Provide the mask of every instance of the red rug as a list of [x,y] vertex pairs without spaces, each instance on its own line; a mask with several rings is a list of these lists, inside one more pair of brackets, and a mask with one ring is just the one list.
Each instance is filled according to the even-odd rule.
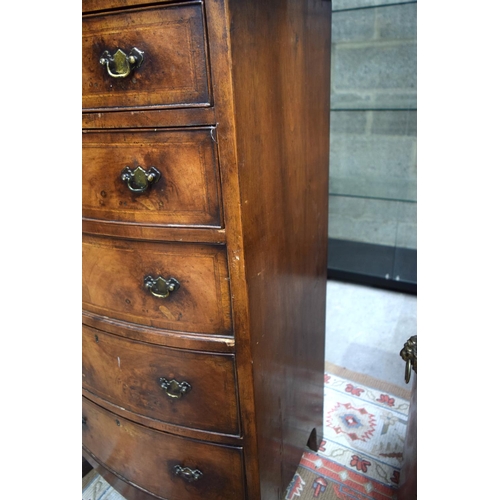
[[324,437],[318,453],[304,452],[300,465],[286,493],[286,500],[302,499],[339,500],[385,500],[397,498],[397,489],[402,461],[410,397],[409,391],[328,364],[325,376]]

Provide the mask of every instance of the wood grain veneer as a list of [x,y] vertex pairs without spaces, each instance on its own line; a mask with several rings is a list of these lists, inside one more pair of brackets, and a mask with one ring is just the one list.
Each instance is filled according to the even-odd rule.
[[[85,131],[82,141],[83,151],[83,195],[83,216],[92,219],[172,226],[221,226],[218,165],[215,148],[216,140],[213,128],[197,129],[115,130],[111,131],[103,130]],[[160,178],[144,192],[132,192],[120,176],[126,167],[133,171],[138,166],[146,170],[154,166],[160,174]]]
[[[115,240],[111,238],[83,235],[83,264],[82,297],[85,310],[105,316],[164,329],[226,335],[232,331],[227,262],[225,247],[195,244],[146,242],[129,240]],[[148,276],[177,279],[181,287],[164,299],[154,297],[145,287],[143,279]]]
[[[123,418],[118,418],[84,398],[82,405],[83,413],[83,448],[99,463],[105,463],[108,469],[132,484],[145,485],[142,489],[163,499],[174,500],[213,500],[242,498],[244,494],[243,463],[241,448],[217,445],[180,437],[145,427]],[[176,465],[202,471],[203,475],[199,481],[187,482],[173,472]],[[119,447],[114,445],[120,443]]]
[[[83,331],[83,388],[95,395],[123,408],[153,419],[181,426],[220,433],[238,435],[239,431],[234,356],[175,349],[147,344],[112,335],[84,326]],[[178,398],[169,397],[161,385],[160,378],[182,382],[187,382],[190,386],[189,392]]]
[[[84,17],[82,33],[82,84],[84,109],[102,109],[159,106],[182,106],[189,105],[208,106],[211,100],[210,96],[204,28],[203,2],[185,2],[171,5],[166,4],[155,8],[144,7],[131,11],[110,12],[104,15],[95,14]],[[106,49],[113,55],[118,48],[128,55],[133,47],[145,52],[143,64],[128,78],[113,78],[97,63]]]

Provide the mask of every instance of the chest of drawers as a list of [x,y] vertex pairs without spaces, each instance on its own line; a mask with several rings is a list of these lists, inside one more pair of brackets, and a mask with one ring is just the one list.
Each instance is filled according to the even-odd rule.
[[330,3],[322,0],[209,0],[201,1],[83,0],[82,86],[83,344],[83,454],[128,500],[282,500],[306,445],[317,450],[322,434],[328,192],[330,32]]

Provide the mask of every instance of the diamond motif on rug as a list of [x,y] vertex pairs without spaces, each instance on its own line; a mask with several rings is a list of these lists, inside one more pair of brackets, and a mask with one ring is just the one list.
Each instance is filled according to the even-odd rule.
[[[301,492],[293,499],[308,500],[396,500],[409,407],[409,401],[398,396],[343,378],[332,373],[325,373],[324,426],[324,437],[316,454],[308,450],[304,452],[298,471],[303,482]],[[291,500],[291,496],[287,495],[284,500]]]
[[372,438],[375,429],[376,421],[375,416],[367,411],[365,408],[357,408],[349,403],[345,403],[337,402],[334,408],[327,414],[327,426],[332,428],[338,434],[342,433],[346,435],[353,441],[359,440],[365,442]]

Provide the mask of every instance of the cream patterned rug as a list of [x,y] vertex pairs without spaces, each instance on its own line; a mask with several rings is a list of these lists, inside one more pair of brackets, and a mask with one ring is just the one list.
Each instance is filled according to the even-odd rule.
[[123,496],[122,496],[116,491],[94,470],[91,470],[83,479],[83,487],[82,500],[125,500]]
[[327,363],[325,377],[324,422],[324,439],[317,453],[305,451],[298,469],[287,491],[285,500],[392,500],[397,498],[397,490],[402,462],[409,406],[410,392],[402,388],[328,364]]
[[[325,371],[324,438],[317,453],[305,451],[296,473],[286,492],[285,500],[393,500],[397,498],[397,489],[402,460],[409,405],[410,392],[399,387],[328,364]],[[93,470],[83,478],[83,500],[126,500]]]

